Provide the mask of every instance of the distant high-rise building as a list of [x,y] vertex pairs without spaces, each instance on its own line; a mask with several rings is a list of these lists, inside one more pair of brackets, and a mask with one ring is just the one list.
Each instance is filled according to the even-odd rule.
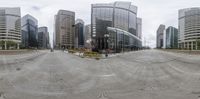
[[56,17],[57,15],[54,16],[53,31],[54,29],[53,36],[53,41],[52,48],[56,48],[56,31],[59,31],[55,29],[59,29],[57,28],[56,27]]
[[39,27],[38,30],[38,47],[42,49],[45,49],[50,47],[49,42],[49,35],[48,28],[46,27]]
[[136,24],[137,28],[137,38],[138,36],[141,40],[142,36],[142,19],[141,18],[137,18],[137,26]]
[[183,9],[179,10],[179,29],[178,40],[179,48],[183,49],[194,50],[200,50],[200,8],[185,8],[187,9]]
[[37,48],[38,46],[38,37],[37,39],[38,35],[38,23],[37,19],[32,16],[28,14],[26,15],[23,17],[22,16],[21,22],[22,38],[22,47],[27,48]]
[[167,28],[166,31],[166,37],[165,35],[166,39],[165,37],[166,41],[165,40],[166,43],[166,48],[170,48],[174,49],[178,48],[178,29],[174,27],[171,26]]
[[161,24],[158,29],[157,32],[157,48],[163,48],[164,47],[163,43],[164,45],[164,35],[165,29],[165,25],[163,25]]
[[[92,43],[94,51],[95,50],[99,50],[99,51],[103,50],[108,49],[112,50],[116,52],[121,52],[121,51],[137,49],[141,47],[142,46],[142,42],[140,38],[138,37],[137,32],[137,7],[131,4],[131,2],[116,2],[112,3],[108,3],[96,4],[92,4],[91,23]],[[126,37],[126,39],[123,39],[123,37]]]
[[84,21],[80,19],[77,19],[75,23],[75,48],[85,47],[84,46]]
[[55,46],[58,48],[74,48],[74,44],[75,30],[75,12],[64,10],[59,10],[55,18],[56,18],[55,21],[55,37],[56,35],[55,40],[56,38],[55,42],[56,42]]
[[14,47],[17,49],[19,49],[19,45],[21,42],[21,15],[20,8],[16,7],[12,8],[8,8],[4,7],[6,8],[0,8],[0,42],[2,42],[5,44],[0,45],[0,49],[8,49],[9,47],[8,42],[10,41],[16,43]]
[[91,39],[92,41],[91,36],[91,25],[90,24],[85,26],[85,31],[84,29],[85,33],[84,31],[85,35],[84,38],[85,36],[85,42],[84,40],[85,44],[85,47],[90,49],[91,47]]

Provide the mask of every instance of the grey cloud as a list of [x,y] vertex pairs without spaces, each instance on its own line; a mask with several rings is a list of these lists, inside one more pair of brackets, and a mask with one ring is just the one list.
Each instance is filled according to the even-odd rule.
[[40,9],[40,7],[36,6],[32,6],[32,8],[31,6],[32,10],[39,11]]

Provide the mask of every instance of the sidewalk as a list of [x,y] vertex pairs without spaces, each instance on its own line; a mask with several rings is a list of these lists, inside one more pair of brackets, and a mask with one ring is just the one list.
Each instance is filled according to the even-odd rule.
[[[138,52],[139,51],[131,51],[129,52],[117,53],[108,54],[108,57],[105,57],[105,54],[100,54],[102,55],[102,59],[110,58],[119,56],[124,55],[125,55]],[[142,51],[144,50],[139,50]]]
[[0,50],[0,55],[15,55],[24,54],[32,52],[35,52],[37,50]]
[[45,52],[39,51],[32,51],[29,53],[23,54],[19,54],[9,55],[11,54],[7,55],[0,55],[0,65],[10,64],[17,63],[21,62],[26,61],[29,59],[36,58],[37,57],[45,54]]
[[[105,54],[101,54],[101,57],[98,59],[106,59],[119,56],[121,55],[125,55],[138,52],[139,51],[130,51],[130,52],[116,53],[112,53],[108,54],[108,57],[105,56]],[[79,57],[84,57],[83,53],[75,52],[77,53],[70,53],[72,54]],[[66,53],[68,53],[68,51],[63,51]],[[140,51],[142,51],[141,49]],[[87,58],[86,56],[85,58]],[[92,59],[92,58],[91,57],[91,59]],[[94,57],[94,59],[95,59],[95,58]]]
[[200,55],[200,50],[184,50],[170,49],[161,49],[161,51],[165,51],[170,52],[183,54],[196,55]]

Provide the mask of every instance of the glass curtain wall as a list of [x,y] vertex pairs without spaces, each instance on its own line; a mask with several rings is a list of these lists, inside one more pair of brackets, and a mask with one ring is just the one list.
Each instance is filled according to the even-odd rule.
[[121,52],[126,51],[137,50],[142,47],[142,42],[139,38],[128,32],[120,29],[109,27],[107,29],[110,36],[108,40],[109,48],[112,52]]
[[[130,33],[133,35],[137,36],[136,29],[137,31],[137,7],[132,5],[131,6],[131,2],[113,2],[115,3],[101,4],[93,4],[92,6],[92,10],[91,19],[92,17],[91,24],[91,30],[92,34],[91,35],[93,40],[92,44],[94,49],[99,51],[106,50],[108,46],[107,41],[108,38],[110,38],[105,36],[108,36],[108,32],[107,28],[110,27],[117,28]],[[122,37],[123,36],[116,36],[119,41],[118,43],[119,43],[117,47],[120,47],[117,49],[126,48],[131,48],[127,46],[129,42],[129,40],[126,40],[126,42],[122,42]],[[123,39],[127,39],[126,34],[125,37]],[[119,33],[118,35],[123,35]],[[123,44],[125,43],[126,45]]]

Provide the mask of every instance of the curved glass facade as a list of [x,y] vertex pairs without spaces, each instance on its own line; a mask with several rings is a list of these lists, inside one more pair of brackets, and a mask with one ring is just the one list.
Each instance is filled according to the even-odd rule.
[[0,41],[12,41],[18,44],[18,49],[19,47],[19,43],[21,43],[21,17],[20,8],[0,8]]
[[179,10],[179,48],[186,49],[195,50],[199,49],[200,51],[200,44],[198,44],[200,39],[200,8],[189,8],[185,9]]
[[109,8],[100,7],[96,8],[93,8],[93,11],[92,18],[93,16],[92,20],[93,36],[94,37],[98,37],[102,38],[105,33],[106,35],[106,29],[109,25],[109,27],[113,26],[113,8]]
[[124,51],[137,50],[137,49],[142,47],[142,43],[141,39],[140,39],[136,36],[132,34],[129,32],[116,28],[109,27],[107,28],[110,38],[109,36],[108,43],[108,47],[109,49],[114,51],[115,52],[120,52]]
[[106,40],[105,35],[108,34],[107,27],[112,27],[120,29],[128,32],[136,36],[138,36],[136,32],[137,32],[137,7],[132,5],[131,6],[131,2],[113,2],[115,3],[101,4],[93,4],[92,7],[92,12],[91,19],[92,17],[91,24],[91,29],[93,41],[93,45],[94,45],[96,49],[101,50],[106,49],[106,43],[105,45]]

